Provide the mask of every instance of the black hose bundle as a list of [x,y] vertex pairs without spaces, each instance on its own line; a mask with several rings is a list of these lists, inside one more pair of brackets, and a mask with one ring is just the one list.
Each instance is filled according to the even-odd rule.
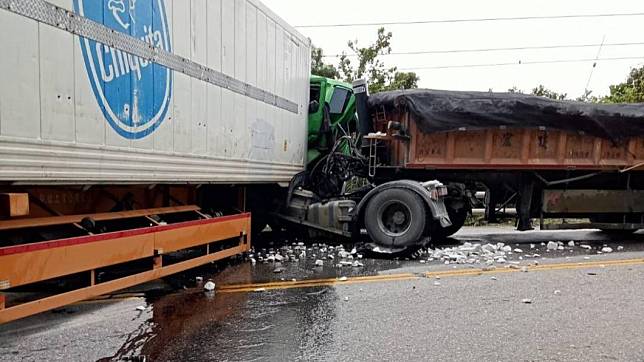
[[308,183],[309,189],[315,193],[322,199],[341,196],[344,183],[355,177],[364,178],[368,178],[368,159],[361,154],[356,142],[349,136],[344,136],[337,140],[329,154],[321,159],[310,171]]

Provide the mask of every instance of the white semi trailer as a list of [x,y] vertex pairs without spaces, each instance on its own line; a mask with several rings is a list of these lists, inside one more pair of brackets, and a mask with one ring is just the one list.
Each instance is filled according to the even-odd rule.
[[[270,193],[271,189],[303,170],[305,163],[310,64],[310,42],[257,0],[0,0],[0,245],[0,323],[160,277],[249,250],[250,200]],[[74,286],[67,292],[20,304],[13,301],[11,291],[52,280]]]

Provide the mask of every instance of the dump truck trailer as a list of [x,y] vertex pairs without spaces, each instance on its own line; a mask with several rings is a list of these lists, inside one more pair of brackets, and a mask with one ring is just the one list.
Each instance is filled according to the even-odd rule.
[[[109,0],[16,0],[0,2],[0,147],[0,323],[121,289],[250,250],[251,214],[282,183],[286,183],[305,167],[310,64],[310,42],[257,0]],[[12,291],[38,291],[42,299],[17,300]]]

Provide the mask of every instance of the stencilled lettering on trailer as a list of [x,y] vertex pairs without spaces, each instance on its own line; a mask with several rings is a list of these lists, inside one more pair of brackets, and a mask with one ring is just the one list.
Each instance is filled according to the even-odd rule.
[[207,183],[286,182],[304,167],[306,148],[308,89],[310,69],[310,42],[257,0],[99,0],[0,0],[0,45],[7,56],[0,57],[0,69],[3,81],[0,85],[0,180],[24,183]]

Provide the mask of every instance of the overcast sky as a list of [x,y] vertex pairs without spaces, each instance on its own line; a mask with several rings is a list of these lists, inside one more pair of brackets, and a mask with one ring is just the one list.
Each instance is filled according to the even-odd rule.
[[[547,0],[531,1],[509,0],[451,0],[447,1],[417,0],[382,1],[378,0],[262,0],[265,4],[292,25],[331,24],[450,19],[582,14],[644,13],[644,0]],[[390,25],[385,28],[393,33],[393,52],[454,49],[472,49],[581,44],[620,43],[644,42],[644,16],[626,17],[534,20],[406,25]],[[644,45],[577,48],[526,50],[418,55],[393,55],[385,58],[387,64],[404,69],[410,68],[499,63],[509,63],[594,58],[598,58],[641,57],[637,59],[608,61],[599,61],[593,73],[589,86],[595,95],[607,94],[609,85],[623,81],[632,67],[644,65]],[[434,89],[505,91],[514,86],[527,91],[539,84],[576,98],[583,93],[592,69],[592,61],[575,63],[530,64],[490,67],[474,67],[443,69],[422,69],[414,70],[421,77],[420,86]],[[348,50],[346,44],[349,39],[357,39],[362,45],[370,44],[375,38],[377,27],[298,28],[327,54],[337,54]],[[326,58],[329,63],[338,63],[336,58]]]

